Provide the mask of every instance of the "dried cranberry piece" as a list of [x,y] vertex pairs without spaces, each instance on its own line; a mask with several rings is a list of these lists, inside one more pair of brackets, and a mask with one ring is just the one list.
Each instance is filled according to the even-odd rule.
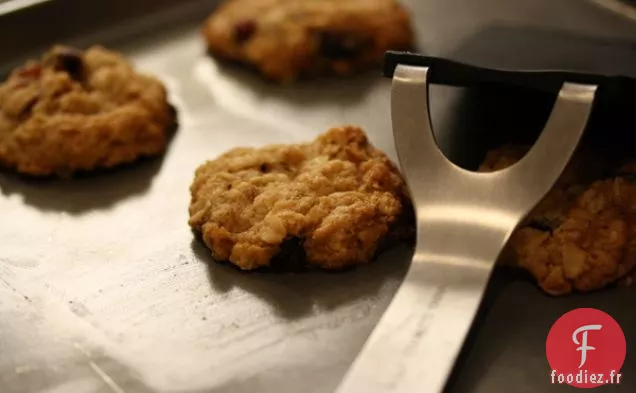
[[318,33],[319,39],[319,53],[326,58],[335,59],[343,59],[355,57],[357,55],[362,51],[367,43],[368,41],[356,35],[349,33],[330,31],[322,31]]
[[256,31],[257,26],[255,20],[242,20],[244,21],[237,22],[234,26],[234,38],[235,42],[240,44],[245,42],[251,38]]
[[17,75],[24,78],[31,78],[35,79],[39,78],[41,74],[42,68],[39,64],[34,64],[36,65],[30,65],[22,68],[18,70]]
[[296,236],[288,236],[279,246],[279,252],[270,260],[270,270],[277,272],[301,272],[307,269],[307,257],[306,252],[303,246],[303,239]]
[[40,97],[39,94],[32,97],[25,103],[21,110],[19,115],[20,119],[25,119],[29,117],[34,107],[38,102]]
[[81,79],[84,64],[83,63],[82,52],[76,49],[68,47],[56,47],[50,54],[45,61],[48,66],[50,66],[59,71],[67,72],[73,79],[77,80]]

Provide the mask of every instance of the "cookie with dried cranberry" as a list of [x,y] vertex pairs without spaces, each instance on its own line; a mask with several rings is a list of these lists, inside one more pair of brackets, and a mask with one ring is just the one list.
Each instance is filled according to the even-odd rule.
[[510,242],[518,266],[527,269],[538,281],[541,287],[547,292],[554,295],[566,294],[573,291],[586,292],[602,288],[626,277],[636,266],[636,182],[620,177],[595,182],[579,196],[561,224],[551,231],[543,231],[529,227],[522,227],[513,234]]
[[373,147],[362,130],[355,127],[341,127],[329,130],[310,143],[294,145],[275,145],[258,148],[236,148],[200,166],[196,171],[191,193],[189,225],[201,235],[216,261],[228,261],[244,270],[251,270],[267,266],[276,268],[295,269],[313,266],[329,269],[339,269],[368,262],[385,247],[399,240],[408,240],[413,233],[413,214],[404,181],[396,167],[384,153]]
[[[574,291],[587,292],[605,287],[628,276],[636,266],[636,184],[634,177],[636,166],[634,161],[621,162],[615,158],[598,155],[589,150],[579,150],[575,154],[563,174],[552,189],[511,236],[505,256],[508,260],[503,262],[525,269],[533,275],[544,292],[554,295],[564,295]],[[509,146],[491,151],[480,167],[481,171],[488,172],[508,167],[523,158],[528,148]]]
[[220,57],[252,66],[268,79],[279,82],[287,82],[303,77],[330,74],[345,75],[379,64],[386,50],[409,50],[413,45],[413,34],[409,15],[404,7],[396,0],[324,0],[318,1],[296,0],[227,0],[208,18],[202,31],[211,53]]
[[14,71],[0,86],[0,165],[23,174],[38,176],[60,175],[65,176],[78,172],[109,168],[134,161],[139,158],[161,154],[165,149],[169,132],[176,122],[174,110],[168,102],[166,89],[160,81],[152,77],[138,73],[121,54],[96,46],[83,51],[71,47],[55,46],[36,61],[30,61]]

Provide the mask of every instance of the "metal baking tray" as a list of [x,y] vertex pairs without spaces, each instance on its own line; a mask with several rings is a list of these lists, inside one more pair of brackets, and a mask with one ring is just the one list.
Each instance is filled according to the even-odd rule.
[[[307,141],[330,126],[346,123],[363,125],[373,142],[395,159],[389,109],[390,81],[381,77],[381,69],[350,79],[330,79],[282,88],[263,82],[253,74],[218,64],[207,56],[198,32],[203,19],[217,1],[121,0],[47,0],[35,2],[12,0],[13,7],[0,16],[0,69],[2,73],[57,41],[82,46],[98,42],[126,52],[139,68],[163,79],[179,112],[180,126],[165,156],[106,173],[65,181],[35,181],[0,172],[0,393],[109,393],[202,392],[326,393],[334,390],[380,317],[408,267],[411,250],[403,245],[383,254],[376,263],[342,274],[311,273],[291,275],[247,274],[211,262],[207,252],[187,227],[190,182],[197,165],[234,146]],[[544,348],[549,327],[563,313],[577,307],[599,307],[620,321],[629,345],[622,384],[603,388],[608,392],[635,392],[636,315],[633,311],[636,289],[613,288],[587,295],[549,298],[525,278],[501,270],[494,276],[487,300],[459,365],[450,392],[563,392],[569,387],[551,384]],[[635,37],[636,26],[579,0],[475,0],[404,1],[413,11],[420,49],[434,56],[460,54],[461,44],[493,21],[558,27],[608,38]],[[551,99],[504,88],[486,91],[433,87],[432,113],[440,144],[451,158],[465,166],[474,165],[501,130],[540,129]]]

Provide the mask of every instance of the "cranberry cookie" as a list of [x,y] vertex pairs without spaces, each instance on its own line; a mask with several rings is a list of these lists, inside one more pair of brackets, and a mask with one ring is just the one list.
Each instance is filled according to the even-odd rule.
[[[636,265],[636,183],[632,177],[636,172],[634,163],[616,166],[615,162],[588,152],[577,152],[565,172],[551,191],[512,235],[505,254],[512,260],[507,262],[527,270],[535,277],[543,290],[552,295],[563,295],[574,291],[586,292],[602,288],[627,276]],[[490,152],[480,170],[489,171],[505,168],[523,157],[527,149],[512,147],[507,147]]]
[[396,240],[405,240],[412,235],[412,209],[409,202],[405,184],[399,172],[385,154],[372,146],[361,129],[354,127],[332,128],[311,143],[296,145],[274,145],[261,148],[236,148],[198,167],[191,187],[190,226],[199,233],[217,261],[228,261],[246,271],[266,266],[316,266],[328,269],[339,269],[368,262],[384,247]]
[[379,64],[386,50],[409,50],[413,44],[413,34],[408,13],[397,0],[226,0],[207,20],[203,30],[210,52],[224,58],[253,66],[268,79],[279,82],[292,81],[299,77],[326,74],[344,75]]
[[12,72],[6,81],[0,85],[0,165],[24,174],[38,176],[63,175],[111,167],[133,161],[143,156],[151,156],[161,154],[166,146],[168,133],[175,123],[174,109],[168,103],[166,90],[160,81],[152,77],[137,73],[122,55],[97,46],[84,51],[56,45],[38,61],[30,61]]

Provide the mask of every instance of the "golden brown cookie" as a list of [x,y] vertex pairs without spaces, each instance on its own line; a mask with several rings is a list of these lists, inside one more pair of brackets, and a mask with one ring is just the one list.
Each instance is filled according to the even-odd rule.
[[[616,171],[620,176],[603,179],[611,165],[607,160],[584,153],[578,152],[554,188],[530,215],[528,219],[511,236],[507,253],[512,259],[511,263],[528,271],[537,279],[542,289],[553,295],[562,295],[575,291],[586,292],[602,288],[626,276],[636,266],[636,183],[626,175],[635,173],[633,163],[628,163]],[[487,171],[509,166],[522,157],[524,149],[504,148],[491,152],[481,169]],[[498,168],[492,162],[499,162],[503,165]]]
[[158,155],[165,149],[170,128],[174,125],[174,111],[168,102],[166,90],[160,81],[152,77],[137,73],[122,55],[100,47],[92,47],[85,51],[58,46],[53,48],[38,61],[30,61],[12,72],[7,80],[0,85],[0,164],[21,173],[38,176],[63,175],[110,167],[133,161],[140,157]]
[[224,58],[253,66],[268,79],[279,82],[295,80],[299,77],[326,74],[344,75],[379,64],[386,50],[409,50],[413,44],[413,34],[408,13],[397,0],[226,0],[207,20],[203,30],[210,52]]
[[396,168],[384,153],[372,146],[361,129],[348,126],[329,130],[310,143],[295,145],[274,145],[261,148],[236,148],[198,167],[191,187],[190,226],[201,235],[216,261],[228,261],[245,270],[291,262],[331,269],[337,269],[368,262],[387,244],[394,240],[404,239],[412,234],[412,211],[403,179]]

